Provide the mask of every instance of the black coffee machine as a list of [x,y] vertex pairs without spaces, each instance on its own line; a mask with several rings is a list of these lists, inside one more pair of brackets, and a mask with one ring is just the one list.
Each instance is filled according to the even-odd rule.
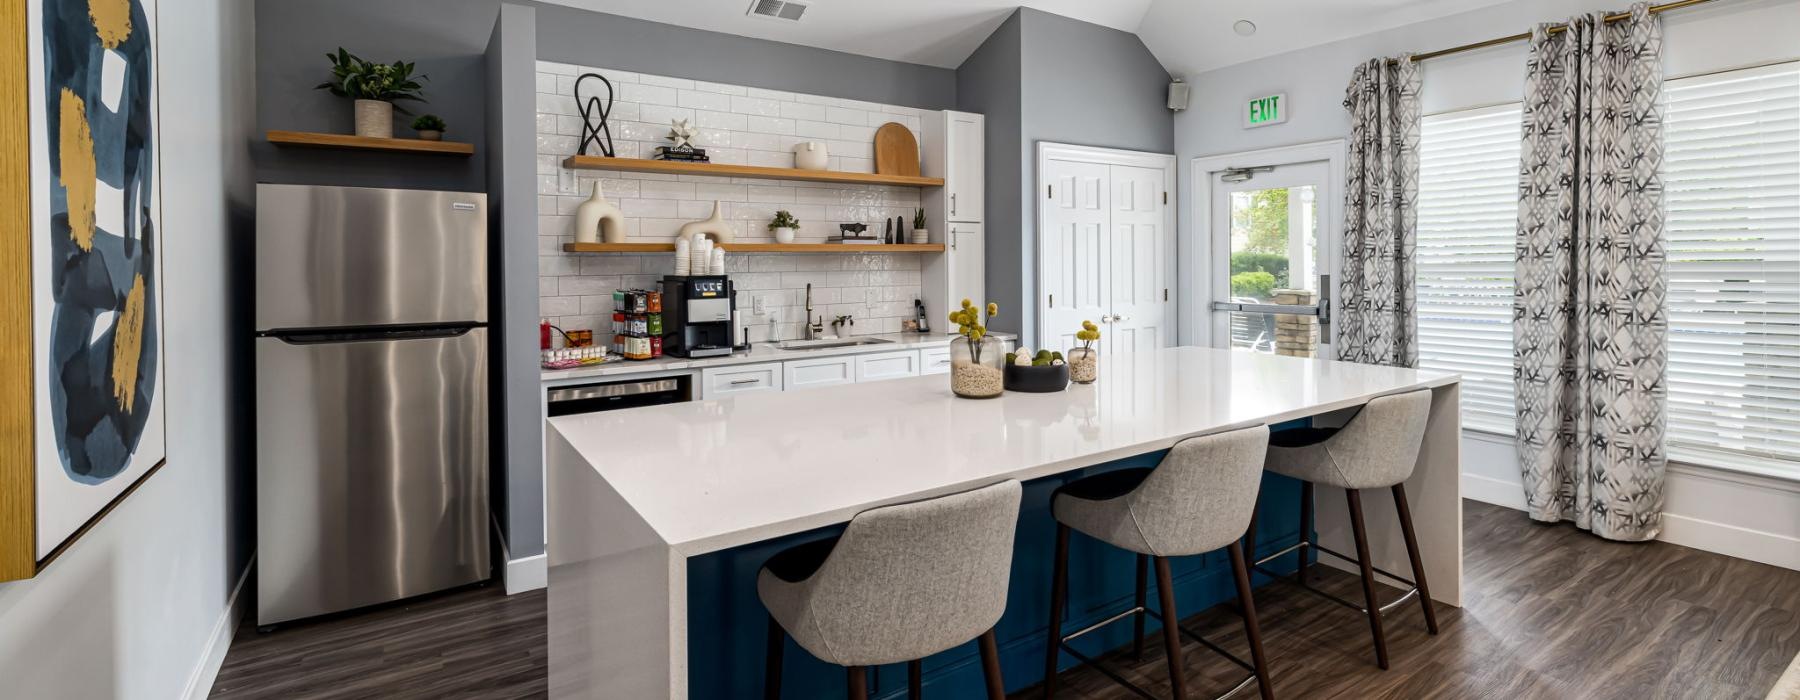
[[681,357],[698,358],[728,355],[734,351],[732,329],[735,307],[735,291],[729,279],[722,275],[697,275],[693,276],[666,276],[662,281],[662,290],[664,325],[663,354]]

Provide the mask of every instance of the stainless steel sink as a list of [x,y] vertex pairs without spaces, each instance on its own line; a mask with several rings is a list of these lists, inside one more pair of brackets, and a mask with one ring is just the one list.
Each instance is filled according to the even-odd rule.
[[892,341],[876,338],[827,338],[823,339],[783,341],[776,346],[785,350],[818,350],[884,344],[892,343]]

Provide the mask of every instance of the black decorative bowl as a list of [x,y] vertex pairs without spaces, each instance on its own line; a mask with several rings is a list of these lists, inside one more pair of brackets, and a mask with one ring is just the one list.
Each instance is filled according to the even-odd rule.
[[1012,391],[1032,393],[1048,393],[1066,390],[1069,382],[1069,369],[1067,364],[1044,366],[1022,366],[1010,364],[1004,368],[1004,387],[1006,391]]

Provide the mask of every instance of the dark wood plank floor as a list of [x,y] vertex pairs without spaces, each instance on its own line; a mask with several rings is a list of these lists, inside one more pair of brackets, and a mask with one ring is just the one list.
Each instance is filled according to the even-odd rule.
[[[1403,606],[1386,617],[1392,670],[1375,667],[1366,625],[1357,614],[1280,583],[1260,590],[1257,599],[1277,692],[1283,698],[1761,698],[1800,649],[1800,573],[1662,543],[1624,544],[1603,541],[1565,525],[1537,525],[1515,511],[1468,501],[1465,507],[1465,609],[1439,607],[1441,635],[1427,636],[1417,605]],[[546,693],[544,594],[505,597],[496,586],[455,592],[365,614],[289,627],[264,635],[247,626],[239,631],[212,693],[226,698],[541,697]],[[1184,648],[1191,695],[1212,697],[1235,681],[1237,669],[1190,642]],[[1237,615],[1224,605],[1190,617],[1187,625],[1247,658]],[[1132,697],[1090,669],[1064,672],[1059,697],[1104,700]],[[1115,659],[1124,673],[1154,692],[1167,694],[1167,675],[1155,643],[1142,661]],[[1356,578],[1316,566],[1318,586],[1352,599],[1361,597]],[[1014,697],[1036,697],[1030,689]]]

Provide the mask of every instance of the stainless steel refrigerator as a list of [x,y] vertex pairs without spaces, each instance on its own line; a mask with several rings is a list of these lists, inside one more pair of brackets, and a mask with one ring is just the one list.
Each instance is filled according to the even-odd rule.
[[488,439],[487,218],[485,194],[263,184],[258,187],[255,259],[258,593],[259,626],[386,602],[487,579],[490,571],[488,497]]

